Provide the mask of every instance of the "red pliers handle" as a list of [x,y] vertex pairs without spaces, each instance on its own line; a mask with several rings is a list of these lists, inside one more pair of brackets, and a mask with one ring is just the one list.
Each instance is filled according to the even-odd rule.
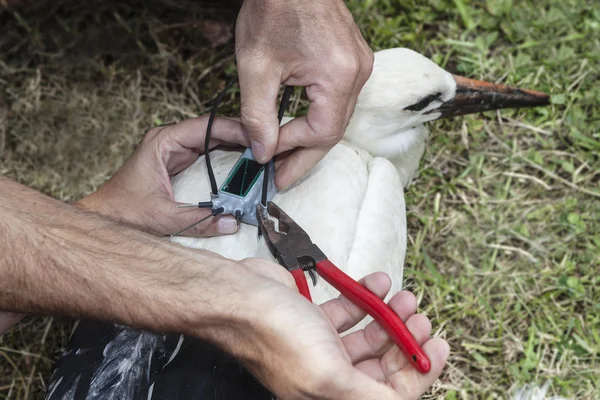
[[[427,373],[430,369],[430,361],[402,320],[390,307],[377,296],[334,265],[311,240],[307,233],[273,202],[269,202],[266,209],[260,205],[256,208],[259,226],[269,248],[274,257],[293,275],[300,293],[309,300],[312,301],[308,284],[305,275],[305,271],[314,271],[350,301],[368,314],[383,327],[410,362],[420,373]],[[278,220],[279,224],[278,230],[275,229],[274,222],[270,220],[269,216]]]

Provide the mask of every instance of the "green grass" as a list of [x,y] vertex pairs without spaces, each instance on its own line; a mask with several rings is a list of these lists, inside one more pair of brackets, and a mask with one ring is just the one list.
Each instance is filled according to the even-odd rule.
[[[599,398],[600,388],[600,232],[600,84],[600,7],[593,1],[434,0],[430,1],[354,0],[348,2],[365,36],[375,50],[403,45],[423,53],[454,73],[547,92],[553,96],[551,107],[492,113],[432,123],[431,139],[418,176],[407,192],[409,240],[405,274],[408,286],[419,295],[421,309],[432,318],[435,330],[451,342],[452,352],[448,367],[428,396],[434,398],[505,398],[509,389],[531,382],[552,381],[551,393],[572,398]],[[0,16],[0,172],[68,202],[92,191],[118,168],[150,126],[203,113],[216,91],[235,70],[231,42],[212,50],[199,32],[202,17],[220,13],[191,1],[152,2],[90,2],[81,7],[66,1],[40,2],[30,8],[13,8]],[[30,318],[0,340],[0,398],[39,398],[52,364],[67,340],[72,322],[41,318]],[[237,99],[232,93],[223,110],[235,114]],[[298,97],[294,105],[300,113],[307,105]]]

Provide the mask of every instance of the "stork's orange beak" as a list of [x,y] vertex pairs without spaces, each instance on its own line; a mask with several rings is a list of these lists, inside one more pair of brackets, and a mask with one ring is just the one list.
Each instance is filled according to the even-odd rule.
[[440,107],[430,111],[430,113],[442,112],[440,118],[452,117],[462,115],[498,109],[544,106],[549,104],[550,97],[544,93],[529,90],[514,88],[504,85],[481,81],[476,80],[454,75],[457,86],[456,91],[456,96],[452,99],[444,103]]

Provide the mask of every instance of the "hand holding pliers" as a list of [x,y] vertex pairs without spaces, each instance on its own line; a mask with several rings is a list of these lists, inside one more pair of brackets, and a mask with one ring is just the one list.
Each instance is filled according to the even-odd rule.
[[[273,256],[293,275],[300,293],[310,301],[312,300],[304,271],[315,272],[353,303],[368,314],[383,327],[410,362],[420,373],[427,373],[430,369],[430,362],[426,355],[398,315],[384,302],[376,295],[350,277],[328,260],[324,253],[312,242],[309,236],[304,230],[273,202],[268,202],[266,209],[261,203],[257,207],[258,225]],[[269,216],[278,220],[278,228],[276,231],[274,221],[270,220]]]

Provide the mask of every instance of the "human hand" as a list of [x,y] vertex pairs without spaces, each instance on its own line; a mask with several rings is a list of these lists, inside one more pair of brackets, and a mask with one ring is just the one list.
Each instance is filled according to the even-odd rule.
[[[430,339],[431,324],[425,316],[416,314],[416,299],[411,293],[404,291],[394,295],[388,303],[404,321],[431,361],[431,369],[426,375],[417,372],[379,324],[371,321],[364,329],[340,338],[339,334],[351,328],[366,315],[343,296],[317,307],[299,295],[290,274],[278,265],[257,259],[248,259],[241,262],[247,271],[267,277],[249,296],[241,296],[245,302],[248,323],[242,327],[231,324],[228,330],[217,330],[212,335],[221,347],[233,354],[266,386],[282,400],[293,399],[418,399],[440,375],[449,354],[448,344],[440,338]],[[389,278],[384,273],[374,273],[362,279],[361,283],[383,299],[390,288]],[[241,294],[232,294],[232,300]]]
[[[136,226],[142,229],[158,235],[172,234],[208,215],[212,210],[195,208],[176,209],[170,178],[192,164],[204,150],[204,143],[208,116],[202,116],[172,125],[154,128],[149,131],[134,153],[116,173],[113,177],[95,192],[81,200],[78,205],[84,208]],[[216,117],[212,128],[210,148],[220,145],[237,145],[250,146],[249,140],[241,123],[236,120]],[[239,227],[234,216],[222,215],[188,230],[185,234],[191,236],[210,236],[235,233]]]
[[[278,160],[275,181],[278,188],[287,187],[301,177],[321,159],[342,137],[353,111],[360,91],[372,72],[373,62],[373,53],[363,38],[343,0],[244,0],[236,25],[236,51],[241,98],[241,119],[250,136],[255,157],[261,162],[266,162],[275,154],[296,149]],[[280,129],[277,116],[276,100],[281,82],[287,85],[304,87],[311,102],[307,115],[293,120]]]

